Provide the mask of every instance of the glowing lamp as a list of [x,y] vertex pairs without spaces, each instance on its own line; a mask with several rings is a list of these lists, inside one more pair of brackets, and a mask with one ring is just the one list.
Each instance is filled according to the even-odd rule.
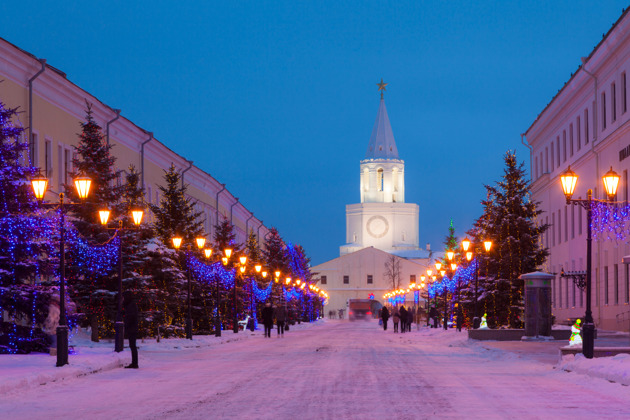
[[426,279],[427,278],[423,275],[420,276],[421,283],[424,283]]
[[225,267],[228,263],[228,260],[230,260],[226,257],[222,257],[222,263]]
[[135,209],[130,212],[132,213],[133,223],[137,226],[139,226],[141,223],[143,216],[143,210],[141,209]]
[[260,273],[262,269],[262,265],[258,264],[256,264],[255,267],[254,266],[256,272],[259,273]]
[[492,245],[492,241],[491,241],[487,240],[489,241],[484,241],[484,247],[487,253],[488,252],[491,250]]
[[226,248],[224,251],[224,256],[228,258],[229,259],[231,257],[232,253],[232,249]]
[[182,243],[183,238],[181,237],[174,237],[173,236],[172,241],[174,248],[178,250],[180,247]]
[[442,266],[443,265],[439,262],[436,262],[435,265],[437,271],[440,271]]
[[47,189],[48,183],[48,179],[40,173],[31,179],[31,182],[33,191],[37,199],[41,201],[43,198]]
[[467,252],[466,253],[466,257],[467,261],[471,261],[473,256],[473,253],[469,251]]
[[205,247],[204,252],[206,258],[210,258],[212,255],[212,249],[210,248],[206,248]]
[[444,270],[440,270],[440,273],[442,277],[444,277],[446,273],[446,271]]
[[247,260],[247,257],[245,256],[240,256],[239,259],[239,261],[241,265],[245,265]]
[[291,283],[291,277],[287,277],[285,282],[287,285]]
[[469,248],[471,243],[469,239],[467,238],[465,238],[462,242],[462,247],[465,253],[466,252],[467,252]]
[[197,247],[200,249],[203,249],[206,241],[207,240],[203,237],[197,237],[196,240]]
[[246,268],[245,266],[240,266],[242,267],[239,267],[240,272],[243,273],[244,273]]
[[609,171],[603,176],[603,180],[606,192],[610,201],[614,200],[617,190],[620,178],[618,174],[612,170],[612,166]]
[[279,271],[275,271],[275,273],[274,273],[276,278],[279,278],[281,274],[281,272]]
[[567,201],[570,200],[574,192],[577,183],[578,177],[576,173],[571,170],[570,165],[567,170],[560,175],[562,189]]
[[431,277],[433,273],[433,270],[429,269],[427,269],[427,276]]
[[451,266],[451,270],[454,271],[457,269],[457,264],[455,263],[451,263],[450,266]]
[[108,221],[110,215],[110,211],[107,209],[103,209],[105,210],[99,210],[99,216],[100,222],[102,225],[106,225]]
[[267,271],[262,271],[262,277],[265,278],[267,277],[268,273]]
[[85,176],[81,176],[74,179],[75,186],[80,199],[84,199],[88,197],[90,188],[91,186],[91,182],[92,182],[90,178]]
[[454,257],[454,252],[452,251],[448,251],[446,252],[447,258],[450,261],[452,261]]

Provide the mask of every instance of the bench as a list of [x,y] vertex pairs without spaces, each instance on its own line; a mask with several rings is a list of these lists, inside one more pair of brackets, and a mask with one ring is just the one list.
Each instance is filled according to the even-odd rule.
[[250,318],[250,317],[248,314],[244,321],[238,321],[238,325],[239,329],[245,330],[247,326],[248,322]]

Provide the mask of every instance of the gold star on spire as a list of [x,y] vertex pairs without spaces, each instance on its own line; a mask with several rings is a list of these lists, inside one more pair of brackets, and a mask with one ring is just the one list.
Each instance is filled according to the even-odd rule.
[[377,86],[380,88],[378,89],[381,94],[381,99],[383,99],[383,91],[386,91],[386,87],[388,84],[383,82],[383,81],[382,77],[380,83],[377,83]]

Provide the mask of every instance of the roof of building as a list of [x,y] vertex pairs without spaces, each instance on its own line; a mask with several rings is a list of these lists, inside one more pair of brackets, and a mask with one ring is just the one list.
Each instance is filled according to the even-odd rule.
[[396,145],[387,112],[384,100],[385,99],[381,98],[377,115],[366,154],[366,159],[399,159],[398,151]]

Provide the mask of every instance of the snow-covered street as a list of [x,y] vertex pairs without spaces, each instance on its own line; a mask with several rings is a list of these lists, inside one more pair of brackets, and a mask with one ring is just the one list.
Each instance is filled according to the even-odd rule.
[[[226,332],[220,345],[164,351],[155,345],[140,347],[140,370],[118,368],[6,393],[0,397],[0,411],[2,419],[73,418],[78,419],[157,418],[310,419],[385,418],[404,419],[427,418],[502,418],[520,419],[543,418],[629,418],[630,387],[600,379],[556,369],[552,365],[500,350],[490,349],[468,340],[465,332],[424,329],[403,334],[381,331],[375,322],[327,321],[311,325],[297,326],[278,339],[274,330],[272,338],[264,338],[262,332],[237,334],[239,340],[224,340],[233,333]],[[130,357],[127,349],[122,357]]]

